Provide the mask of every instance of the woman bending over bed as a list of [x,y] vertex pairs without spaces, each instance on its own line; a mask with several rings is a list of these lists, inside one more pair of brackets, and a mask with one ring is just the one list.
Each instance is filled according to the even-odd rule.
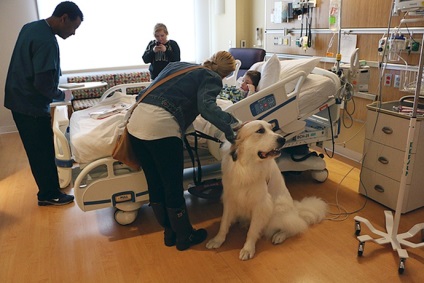
[[[151,91],[134,110],[127,126],[133,148],[137,157],[140,161],[147,180],[150,204],[158,222],[164,229],[164,242],[166,246],[175,246],[179,250],[184,250],[193,245],[203,242],[207,236],[207,231],[203,229],[195,230],[191,225],[185,203],[183,183],[184,157],[184,148],[182,135],[199,114],[213,124],[224,133],[228,141],[233,142],[236,137],[232,129],[240,123],[229,113],[222,111],[216,102],[217,96],[222,88],[222,79],[235,70],[235,61],[232,55],[226,51],[219,51],[203,63],[201,67],[170,79]],[[162,79],[180,70],[195,66],[185,62],[170,62],[152,83],[153,85]]]

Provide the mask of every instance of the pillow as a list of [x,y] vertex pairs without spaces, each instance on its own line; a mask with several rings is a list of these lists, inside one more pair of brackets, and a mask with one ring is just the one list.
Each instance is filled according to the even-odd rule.
[[[258,85],[257,90],[258,91],[270,86],[278,81],[280,73],[280,61],[277,56],[275,53],[271,58],[264,62],[259,62],[254,64],[251,69],[254,67],[259,69],[262,64],[262,68],[260,70],[256,70],[261,72],[261,78]],[[257,64],[259,63],[263,63],[261,64]]]
[[[288,76],[289,75],[299,71],[304,71],[308,76],[312,71],[319,63],[321,58],[319,57],[312,57],[310,58],[300,59],[286,60],[280,61],[281,68],[280,73],[279,79],[281,80]],[[288,93],[292,92],[295,88],[297,81],[298,80],[296,80],[286,84],[286,92]]]
[[265,62],[266,61],[260,61],[262,62],[258,62],[252,65],[249,69],[250,70],[258,71],[261,72],[263,66]]

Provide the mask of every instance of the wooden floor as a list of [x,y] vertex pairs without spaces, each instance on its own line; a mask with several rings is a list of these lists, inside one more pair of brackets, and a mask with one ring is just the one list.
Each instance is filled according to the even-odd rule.
[[[18,134],[0,134],[0,282],[227,282],[424,282],[424,248],[408,249],[409,256],[403,276],[398,274],[398,256],[389,245],[382,246],[367,241],[363,257],[357,257],[358,242],[354,234],[354,216],[359,215],[370,220],[377,229],[384,229],[384,207],[366,199],[357,193],[360,169],[337,159],[326,158],[330,178],[324,183],[315,183],[307,173],[286,177],[288,186],[295,200],[310,195],[319,196],[332,205],[328,220],[311,227],[305,234],[288,239],[282,244],[274,246],[269,240],[262,239],[257,242],[255,258],[248,261],[240,261],[237,257],[245,239],[246,230],[233,226],[226,241],[218,250],[207,250],[204,243],[183,252],[163,245],[162,233],[148,206],[143,206],[135,223],[122,227],[113,220],[113,208],[87,212],[81,211],[75,203],[64,207],[38,207],[36,199],[37,190]],[[218,230],[222,207],[220,203],[199,199],[186,194],[190,216],[194,226],[206,228],[210,239]],[[424,221],[424,208],[402,215],[399,232],[405,232],[415,224]],[[336,203],[351,214],[346,217],[337,217],[338,211]],[[362,224],[362,235],[370,232]],[[416,235],[413,240],[419,243],[421,235]],[[72,187],[65,191],[72,193]]]

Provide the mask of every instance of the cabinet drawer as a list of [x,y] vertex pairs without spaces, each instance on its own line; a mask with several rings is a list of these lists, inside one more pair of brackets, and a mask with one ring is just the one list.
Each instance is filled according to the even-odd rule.
[[[403,119],[395,116],[389,115],[382,113],[378,113],[374,111],[369,110],[367,113],[367,117],[366,138],[374,141],[379,143],[383,143],[388,146],[396,148],[400,150],[405,151],[409,127],[409,119]],[[418,139],[417,133],[414,138],[414,142],[412,152],[415,153]],[[419,121],[416,128],[416,132],[419,131]],[[376,123],[375,132],[373,132],[375,123]]]
[[392,209],[395,209],[396,205],[399,188],[400,183],[394,180],[382,175],[375,172],[367,168],[362,168],[361,173],[361,182],[359,192],[380,203]]
[[[359,190],[360,193],[381,204],[394,210],[396,209],[397,200],[400,186],[400,182],[394,180],[380,174],[376,173],[371,170],[367,168],[362,168],[361,175],[361,180]],[[404,197],[403,207],[401,212],[405,213],[420,207],[424,206],[424,200],[422,191],[421,189],[419,193],[415,188],[410,192],[412,186],[408,185],[406,187],[406,193]]]
[[[401,177],[403,173],[404,155],[405,155],[404,151],[403,151],[374,142],[366,139],[364,145],[364,149],[365,157],[363,161],[363,166],[378,173],[400,182]],[[414,168],[414,164],[415,154],[412,154],[409,165],[410,168]],[[411,174],[409,174],[407,180],[407,184],[411,183]]]

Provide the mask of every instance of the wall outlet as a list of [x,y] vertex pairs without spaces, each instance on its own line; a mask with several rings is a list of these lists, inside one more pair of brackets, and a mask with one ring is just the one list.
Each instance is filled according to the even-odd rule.
[[387,86],[391,86],[392,78],[392,74],[388,73],[387,72],[384,76],[384,85]]
[[398,88],[400,87],[400,75],[395,75],[394,78],[393,87]]
[[240,44],[241,48],[246,48],[246,40],[241,40]]

